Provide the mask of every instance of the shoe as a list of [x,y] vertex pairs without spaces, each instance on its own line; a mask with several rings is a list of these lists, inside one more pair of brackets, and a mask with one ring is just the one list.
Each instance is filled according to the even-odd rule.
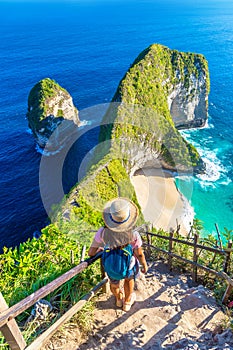
[[130,310],[131,306],[133,305],[136,300],[136,295],[137,294],[133,293],[132,292],[131,297],[129,302],[124,302],[123,305],[123,311],[127,311],[126,312]]
[[116,306],[122,308],[124,302],[123,295],[123,294],[120,290],[119,297],[120,298],[116,298]]

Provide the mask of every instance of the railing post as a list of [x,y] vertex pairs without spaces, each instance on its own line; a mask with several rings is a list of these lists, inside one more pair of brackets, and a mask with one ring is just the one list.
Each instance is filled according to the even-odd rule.
[[222,244],[221,237],[217,223],[215,223],[215,225],[218,237],[219,245],[219,246],[222,251]]
[[148,247],[147,248],[148,256],[150,259],[151,255],[151,246],[150,248],[151,242],[151,236],[147,233],[149,233],[149,228],[147,224],[146,227],[146,234]]
[[[26,345],[26,343],[18,326],[14,318],[6,324],[0,328],[0,330],[12,350],[21,350],[25,349]],[[0,291],[0,312],[2,312],[9,308],[3,296]]]
[[[196,246],[198,242],[198,238],[199,238],[198,234],[195,233],[194,236],[194,243],[193,258],[193,262],[196,263],[197,263],[198,258],[197,251],[197,246]],[[197,266],[193,265],[192,279],[195,284],[197,281]]]
[[230,284],[229,283],[222,299],[222,303],[225,304],[228,302],[228,299],[233,289],[233,286]]
[[226,252],[226,257],[223,270],[226,274],[228,272],[229,262],[230,264],[230,259],[232,244],[232,240],[229,240],[228,243],[228,250]]
[[176,227],[176,232],[178,235],[181,227],[177,219],[176,220],[177,229]]
[[170,230],[169,245],[169,253],[170,253],[168,257],[168,262],[169,270],[172,271],[172,257],[171,253],[172,255],[173,243],[173,239],[172,241],[174,234],[174,230]]
[[85,258],[86,250],[86,246],[85,244],[82,248],[81,258],[80,259],[80,263],[83,262],[84,262]]

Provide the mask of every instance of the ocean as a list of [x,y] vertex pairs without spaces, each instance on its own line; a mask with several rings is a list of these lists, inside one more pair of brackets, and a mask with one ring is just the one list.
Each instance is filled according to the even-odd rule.
[[[196,146],[207,164],[207,174],[193,178],[181,177],[176,179],[177,186],[188,197],[197,217],[204,223],[204,236],[209,233],[216,234],[215,223],[217,223],[221,233],[233,229],[233,163],[233,109],[232,105],[233,75],[233,3],[229,0],[186,1],[176,0],[96,0],[38,1],[2,0],[0,4],[0,72],[1,76],[0,83],[0,163],[1,167],[0,188],[1,207],[0,220],[0,248],[14,246],[32,236],[49,222],[41,197],[39,182],[39,171],[41,155],[29,130],[26,119],[28,94],[33,86],[40,80],[46,77],[54,79],[72,95],[76,107],[81,111],[96,105],[110,102],[121,79],[139,53],[153,43],[158,43],[180,51],[201,53],[205,56],[209,64],[211,87],[209,98],[209,121],[205,129],[182,131],[186,138]],[[76,155],[76,166],[71,175],[70,168],[65,169],[63,178],[64,192],[68,192],[77,179],[78,166],[98,141],[98,128],[83,134]]]

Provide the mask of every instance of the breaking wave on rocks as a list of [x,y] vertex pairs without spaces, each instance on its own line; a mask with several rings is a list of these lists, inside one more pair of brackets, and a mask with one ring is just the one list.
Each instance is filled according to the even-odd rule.
[[[44,156],[51,156],[55,155],[59,153],[63,150],[66,145],[65,139],[59,146],[54,148],[52,146],[50,150],[49,141],[46,145],[45,148],[40,147],[37,143],[35,147],[35,148],[38,153]],[[92,125],[92,121],[84,120],[82,120],[79,125],[77,130],[81,130],[87,126],[88,126]],[[32,132],[29,128],[27,131],[28,133],[32,134]],[[67,135],[68,137],[68,134]]]
[[204,188],[209,186],[216,187],[218,183],[219,184],[226,184],[226,185],[232,181],[228,178],[227,174],[228,170],[224,167],[222,163],[217,156],[217,154],[213,151],[207,150],[203,150],[203,154],[201,154],[201,150],[198,149],[206,166],[206,169],[204,174],[200,174],[196,176],[199,180],[199,182],[202,188]]
[[[215,143],[213,137],[209,136],[204,140],[199,140],[195,135],[199,132],[198,128],[197,130],[182,131],[181,133],[185,138],[188,141],[194,145],[198,151],[200,155],[206,166],[205,172],[203,174],[199,174],[195,176],[196,180],[199,182],[200,186],[204,189],[210,187],[210,186],[214,188],[219,184],[224,185],[230,183],[231,180],[227,177],[228,170],[217,155],[222,151],[215,147]],[[212,128],[211,123],[208,127]]]
[[52,156],[58,154],[65,146],[66,145],[61,145],[60,147],[53,151],[49,151],[45,148],[46,149],[41,148],[37,143],[35,147],[35,148],[38,153],[44,156],[49,156],[47,157]]

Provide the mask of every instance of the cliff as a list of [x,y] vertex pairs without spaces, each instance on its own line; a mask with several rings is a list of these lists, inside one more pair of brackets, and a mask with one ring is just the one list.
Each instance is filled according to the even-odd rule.
[[113,99],[116,102],[124,102],[153,107],[167,116],[170,114],[177,128],[186,128],[204,126],[207,119],[208,105],[208,97],[210,86],[208,64],[204,56],[200,54],[180,52],[176,50],[172,50],[164,46],[157,44],[153,44],[142,52],[136,59],[127,73],[120,83]]
[[199,54],[179,52],[158,44],[153,44],[139,55],[121,81],[112,100],[112,104],[104,118],[100,136],[100,143],[111,139],[111,144],[105,152],[113,151],[124,155],[131,175],[141,167],[155,166],[159,162],[165,168],[178,171],[193,172],[202,172],[205,166],[195,148],[184,140],[176,128],[202,127],[207,119],[209,84],[208,64],[204,56]]
[[27,117],[29,126],[33,133],[39,146],[44,148],[50,137],[58,126],[65,120],[69,121],[73,124],[79,125],[80,121],[78,115],[78,109],[74,106],[72,98],[68,92],[53,80],[46,78],[37,83],[30,91],[28,99],[28,108]]

